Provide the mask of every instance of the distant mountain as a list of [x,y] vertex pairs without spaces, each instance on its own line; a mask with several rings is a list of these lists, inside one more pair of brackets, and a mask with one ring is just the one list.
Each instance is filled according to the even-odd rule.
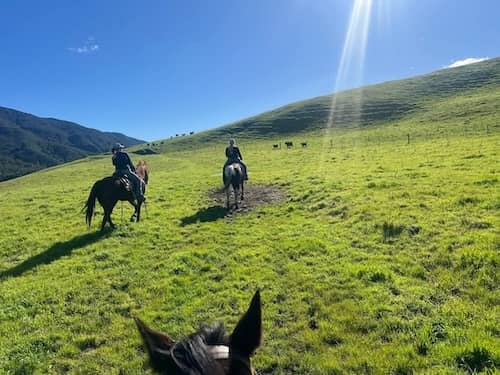
[[0,107],[0,181],[20,176],[37,170],[78,159],[93,154],[101,153],[109,150],[116,141],[128,146],[144,143],[142,140],[131,138],[119,133],[103,132],[93,129],[84,127],[75,123],[49,118],[42,118],[12,109]]
[[[331,123],[334,128],[364,127],[398,121],[425,114],[438,116],[440,121],[457,117],[456,111],[452,110],[437,114],[437,104],[453,108],[453,98],[459,95],[474,95],[478,102],[470,103],[466,111],[474,111],[484,115],[499,114],[498,92],[500,94],[500,57],[456,68],[444,69],[420,76],[363,87],[292,103],[268,112],[190,136],[176,137],[162,143],[162,150],[181,150],[209,142],[217,142],[225,144],[230,136],[241,138],[266,138],[273,139],[290,136],[297,133],[325,129],[331,115]],[[476,94],[480,89],[491,94],[484,97]],[[472,112],[466,112],[461,117],[467,116]],[[332,103],[336,103],[331,114]]]

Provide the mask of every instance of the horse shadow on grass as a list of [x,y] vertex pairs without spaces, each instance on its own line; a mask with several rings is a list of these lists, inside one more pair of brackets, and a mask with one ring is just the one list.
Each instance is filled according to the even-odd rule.
[[207,208],[201,209],[193,215],[185,217],[181,219],[181,226],[184,226],[197,223],[198,222],[211,222],[223,218],[227,215],[227,211],[224,207],[218,206],[212,206]]
[[58,242],[54,244],[45,251],[30,258],[29,258],[13,268],[0,272],[0,280],[7,277],[16,277],[40,265],[49,264],[64,256],[70,255],[75,250],[96,242],[106,237],[111,231],[105,231],[104,233],[96,232],[89,233],[77,236],[65,242]]

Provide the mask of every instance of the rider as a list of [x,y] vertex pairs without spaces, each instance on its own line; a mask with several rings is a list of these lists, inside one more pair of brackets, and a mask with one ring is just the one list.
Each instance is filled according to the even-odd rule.
[[141,180],[139,176],[135,173],[135,169],[128,154],[124,150],[123,152],[124,147],[121,143],[116,143],[112,149],[113,156],[112,157],[112,162],[115,168],[114,176],[125,176],[129,178],[132,182],[134,187],[135,193],[138,203],[143,202],[145,199],[142,192],[141,185]]
[[248,180],[247,170],[247,166],[243,163],[242,158],[243,160],[241,153],[239,149],[236,145],[236,142],[234,138],[229,139],[229,144],[227,148],[226,146],[225,153],[227,159],[224,165],[223,170],[223,177],[224,175],[224,171],[226,166],[231,164],[234,163],[239,163],[242,167],[244,176],[244,180]]

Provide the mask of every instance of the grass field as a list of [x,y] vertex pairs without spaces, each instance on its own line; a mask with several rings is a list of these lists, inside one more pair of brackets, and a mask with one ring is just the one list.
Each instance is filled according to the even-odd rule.
[[138,225],[126,222],[132,208],[125,206],[122,223],[120,205],[113,214],[120,229],[98,235],[99,216],[89,231],[80,212],[93,181],[110,172],[109,156],[84,160],[0,184],[2,212],[0,258],[0,369],[5,373],[144,373],[145,354],[131,316],[136,315],[178,339],[203,324],[221,320],[232,328],[256,288],[262,288],[265,341],[253,362],[261,374],[410,373],[456,373],[469,367],[478,370],[500,365],[499,223],[499,156],[500,132],[494,126],[489,131],[414,139],[408,146],[404,133],[382,140],[383,129],[331,132],[332,142],[310,134],[307,148],[275,151],[265,141],[242,144],[250,168],[251,184],[268,184],[280,190],[286,197],[279,203],[261,206],[250,212],[196,222],[182,219],[200,216],[213,205],[207,191],[219,185],[222,146],[203,149],[195,159],[190,153],[168,153],[146,157],[152,171],[147,214]]
[[[163,142],[156,155],[145,156],[151,170],[147,209],[140,223],[128,223],[132,207],[118,204],[113,215],[119,229],[99,234],[101,208],[89,230],[81,211],[94,181],[112,173],[110,154],[89,158],[0,183],[0,374],[128,374],[151,373],[146,364],[146,355],[132,315],[177,339],[196,330],[200,324],[223,321],[231,330],[257,288],[261,288],[265,340],[252,361],[260,374],[449,374],[499,371],[500,365],[500,175],[500,90],[481,89],[431,102],[404,117],[368,126],[294,132],[282,137],[278,135],[237,137],[250,172],[249,193],[265,186],[282,199],[227,216],[210,195],[220,184],[220,174],[226,138],[193,144],[200,149],[171,147],[177,140]],[[273,150],[271,145],[288,140],[309,143],[307,148]]]

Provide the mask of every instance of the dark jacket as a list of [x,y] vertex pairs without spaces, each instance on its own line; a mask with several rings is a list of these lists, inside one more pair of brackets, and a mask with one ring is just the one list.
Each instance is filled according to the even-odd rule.
[[129,169],[133,172],[135,172],[135,169],[128,154],[122,151],[118,151],[113,155],[112,160],[113,164],[115,167],[116,171],[120,170]]
[[227,158],[229,159],[238,160],[243,160],[242,156],[238,147],[234,146],[233,146],[231,150],[230,147],[226,147],[225,153]]

